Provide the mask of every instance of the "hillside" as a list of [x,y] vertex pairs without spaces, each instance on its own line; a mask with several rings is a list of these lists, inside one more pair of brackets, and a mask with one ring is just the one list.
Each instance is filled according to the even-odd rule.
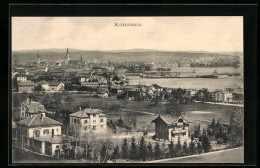
[[[230,58],[236,56],[241,56],[243,53],[221,53],[199,52],[176,52],[166,51],[146,50],[140,49],[136,50],[116,51],[88,51],[72,49],[70,51],[70,56],[72,60],[79,60],[82,54],[83,60],[92,62],[93,61],[101,62],[109,60],[113,62],[146,62],[173,61],[182,59],[186,59],[204,57],[212,57],[216,58],[221,57],[226,57],[224,58],[230,57]],[[46,50],[41,50],[13,51],[12,54],[13,64],[24,64],[33,61],[37,61],[37,53],[39,53],[41,60],[48,61],[57,61],[65,58],[65,54],[66,50],[55,49],[49,49],[51,50],[44,49]]]

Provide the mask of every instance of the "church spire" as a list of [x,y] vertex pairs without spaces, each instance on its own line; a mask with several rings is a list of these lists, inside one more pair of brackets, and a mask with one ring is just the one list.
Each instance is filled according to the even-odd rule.
[[70,60],[69,51],[67,47],[66,56],[67,60],[69,61]]
[[40,63],[40,59],[39,52],[37,54],[37,63]]

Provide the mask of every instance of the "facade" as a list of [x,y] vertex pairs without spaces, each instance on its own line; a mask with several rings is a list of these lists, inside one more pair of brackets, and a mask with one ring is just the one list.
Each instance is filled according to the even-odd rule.
[[34,91],[35,85],[35,83],[29,80],[25,81],[20,81],[16,82],[18,83],[18,89],[17,87],[18,92],[25,92],[29,93]]
[[47,91],[63,91],[65,86],[64,85],[62,82],[55,81],[51,81],[49,84],[49,90]]
[[172,142],[177,145],[179,137],[182,145],[186,141],[188,145],[189,144],[191,140],[189,136],[189,122],[186,120],[181,116],[178,117],[173,119],[170,119],[166,117],[159,115],[157,118],[152,121],[152,123],[155,123],[155,134],[158,139],[162,139],[170,141],[174,141]]
[[70,115],[70,125],[72,126],[76,126],[80,128],[80,131],[87,132],[92,131],[98,133],[100,133],[106,131],[107,121],[107,117],[106,115],[102,113],[102,110],[96,109],[86,108],[88,109],[81,110],[81,107],[80,110],[78,112],[71,114]]
[[17,77],[17,81],[23,81],[23,82],[27,81],[27,77],[22,75],[18,75]]
[[45,113],[41,113],[17,122],[16,125],[17,144],[20,148],[24,148],[32,151],[35,152],[47,155],[54,155],[60,153],[62,150],[61,126],[62,124],[59,122],[49,118],[45,116]]

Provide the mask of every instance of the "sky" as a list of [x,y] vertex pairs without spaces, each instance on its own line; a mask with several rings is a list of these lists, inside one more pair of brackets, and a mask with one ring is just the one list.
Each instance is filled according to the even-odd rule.
[[[117,50],[140,49],[150,49],[176,51],[197,51],[224,52],[243,51],[243,17],[239,16],[221,16],[215,17],[210,17],[12,17],[12,50],[50,49],[48,48],[62,49],[69,48],[87,50]],[[116,27],[114,23],[141,23],[142,26],[130,27]]]

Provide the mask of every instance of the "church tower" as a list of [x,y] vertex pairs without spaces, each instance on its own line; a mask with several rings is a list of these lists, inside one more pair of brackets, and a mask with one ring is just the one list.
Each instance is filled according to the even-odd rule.
[[67,61],[70,61],[69,51],[67,47],[66,56]]
[[37,64],[40,64],[40,60],[39,51],[37,54]]

